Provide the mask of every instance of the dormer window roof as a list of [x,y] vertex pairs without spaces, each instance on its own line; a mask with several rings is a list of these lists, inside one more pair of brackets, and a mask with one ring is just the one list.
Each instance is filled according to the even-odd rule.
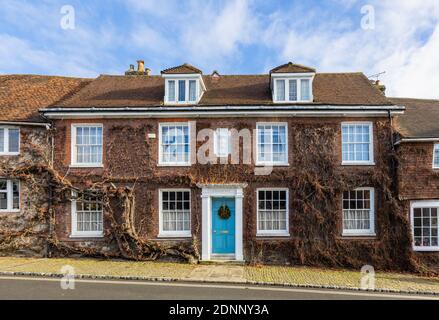
[[202,71],[199,69],[187,63],[185,63],[179,66],[169,68],[162,71],[161,72],[162,75],[169,74],[202,74]]
[[291,63],[293,62],[289,62],[287,63],[279,66],[270,70],[270,74],[277,73],[314,73],[317,71],[313,68],[307,67],[302,65]]
[[292,102],[299,103],[308,103],[313,102],[313,81],[315,76],[316,70],[312,68],[296,64],[289,62],[289,63],[276,67],[270,71],[271,84],[273,103],[288,103]]
[[206,89],[202,76],[202,71],[189,64],[185,63],[185,64],[163,70],[161,73],[165,80],[165,90],[164,103],[168,105],[183,104],[197,104],[201,98]]

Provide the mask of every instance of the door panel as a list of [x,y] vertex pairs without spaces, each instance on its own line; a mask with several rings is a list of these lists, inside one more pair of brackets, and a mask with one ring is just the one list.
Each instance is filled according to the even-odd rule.
[[[235,198],[213,198],[212,201],[212,254],[231,254],[235,253]],[[226,205],[230,210],[230,217],[226,219],[221,218],[218,213],[219,210],[222,205]]]

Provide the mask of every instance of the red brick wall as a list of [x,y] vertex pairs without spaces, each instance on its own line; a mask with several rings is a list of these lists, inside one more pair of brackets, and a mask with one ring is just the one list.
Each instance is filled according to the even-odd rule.
[[415,143],[403,143],[398,146],[399,162],[398,173],[399,185],[399,196],[403,199],[415,200],[418,199],[439,199],[439,169],[433,169],[433,153],[434,143],[430,142]]
[[[307,126],[314,128],[332,128],[335,133],[331,155],[339,164],[338,170],[348,177],[353,173],[362,178],[351,182],[357,187],[367,186],[375,187],[376,225],[377,238],[341,238],[341,194],[333,194],[340,205],[336,210],[337,221],[329,220],[325,222],[332,226],[339,235],[330,249],[339,248],[347,253],[345,258],[340,258],[340,264],[353,258],[356,264],[373,262],[374,256],[379,251],[376,247],[389,240],[381,234],[382,226],[389,224],[384,198],[377,187],[372,182],[376,173],[381,170],[386,170],[388,163],[385,159],[390,152],[390,141],[388,132],[383,134],[382,130],[388,130],[388,118],[266,118],[262,119],[250,118],[229,118],[227,119],[195,119],[197,131],[203,128],[211,128],[226,127],[240,130],[246,128],[253,130],[256,126],[256,122],[288,122],[289,167],[275,167],[271,175],[260,180],[253,175],[254,165],[247,166],[241,165],[213,166],[212,170],[220,175],[220,182],[249,183],[245,190],[244,213],[245,252],[246,257],[257,254],[259,244],[267,248],[264,260],[268,262],[284,262],[301,259],[294,256],[294,250],[287,248],[292,244],[315,239],[303,239],[298,232],[312,226],[306,225],[305,220],[295,209],[291,187],[283,178],[286,174],[304,169],[295,165],[298,148],[293,144],[295,132]],[[200,189],[194,186],[193,180],[202,182],[209,178],[191,167],[157,167],[159,134],[158,127],[159,122],[188,121],[188,119],[105,119],[102,120],[72,120],[56,121],[55,152],[56,169],[63,175],[82,186],[88,181],[98,181],[110,177],[114,184],[132,186],[135,182],[136,202],[136,223],[139,233],[149,239],[156,239],[158,231],[158,188],[192,188],[192,232],[201,238],[201,208]],[[260,187],[290,187],[290,238],[280,238],[256,239],[256,223],[255,190]],[[104,168],[92,169],[69,168],[70,160],[70,128],[72,123],[92,123],[102,123],[104,127]],[[341,124],[345,121],[374,121],[374,148],[375,166],[341,166]],[[70,207],[66,205],[57,210],[58,222],[57,233],[61,239],[68,240],[70,232]],[[282,246],[289,252],[286,256],[273,247],[272,254],[268,253],[274,244]],[[314,241],[323,241],[327,235],[321,233]],[[355,253],[361,251],[367,253],[361,257],[355,258]],[[156,139],[147,138],[148,133],[156,133]],[[329,212],[322,212],[323,218],[330,216]],[[236,182],[236,176],[244,177]],[[229,179],[230,171],[235,175]]]
[[[411,201],[420,200],[439,200],[439,169],[433,169],[433,156],[434,142],[414,142],[410,143],[404,142],[398,146],[399,161],[398,170],[398,193],[403,205],[403,209],[410,222],[410,205]],[[439,269],[439,252],[416,252],[416,257],[422,262],[433,267],[435,269]]]

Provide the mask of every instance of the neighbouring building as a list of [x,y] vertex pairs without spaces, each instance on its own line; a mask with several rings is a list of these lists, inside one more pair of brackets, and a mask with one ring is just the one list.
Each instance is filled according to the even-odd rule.
[[[424,111],[423,103],[387,98],[383,93],[383,87],[370,82],[362,73],[318,73],[313,68],[287,63],[261,75],[223,75],[216,71],[209,75],[188,64],[163,70],[160,75],[151,75],[140,60],[137,72],[132,68],[123,76],[103,75],[93,80],[76,79],[78,85],[57,98],[31,110],[41,110],[38,122],[47,125],[50,138],[42,147],[50,156],[50,166],[65,188],[52,187],[51,201],[44,202],[53,216],[49,228],[57,245],[51,249],[51,254],[75,253],[142,258],[139,247],[149,250],[149,259],[164,256],[190,256],[203,260],[233,260],[251,262],[353,267],[357,268],[369,263],[378,269],[419,270],[418,262],[436,266],[435,254],[425,255],[417,251],[437,251],[437,220],[434,215],[439,205],[438,187],[433,155],[435,137],[417,136],[433,132],[438,113],[432,101]],[[429,126],[419,125],[416,118],[427,109],[425,119]],[[430,219],[419,234],[418,218],[425,220]],[[427,137],[428,142],[407,141]],[[26,212],[22,205],[18,217]],[[434,164],[427,169],[427,161]],[[26,105],[27,97],[20,104]]]
[[395,120],[395,128],[398,133],[395,143],[397,147],[399,156],[398,175],[398,194],[410,223],[413,236],[413,249],[416,253],[417,258],[431,266],[439,269],[438,217],[439,203],[439,127],[438,123],[439,115],[439,100],[406,99],[400,98],[391,98],[392,102],[406,106],[406,112]]
[[50,229],[50,218],[49,207],[51,195],[50,190],[51,177],[49,172],[52,165],[51,127],[49,122],[39,114],[38,109],[47,107],[65,97],[70,93],[80,88],[87,80],[61,77],[26,75],[6,75],[0,77],[0,254],[47,255],[47,246]]

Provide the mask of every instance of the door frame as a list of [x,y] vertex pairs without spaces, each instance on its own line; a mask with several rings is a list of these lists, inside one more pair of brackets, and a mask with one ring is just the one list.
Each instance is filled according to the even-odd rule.
[[198,185],[202,190],[201,199],[202,197],[202,260],[211,260],[212,256],[212,198],[223,197],[235,198],[235,251],[234,260],[240,261],[244,261],[243,254],[243,200],[244,196],[243,191],[247,184],[227,184],[223,185],[215,184],[209,184],[207,185]]

